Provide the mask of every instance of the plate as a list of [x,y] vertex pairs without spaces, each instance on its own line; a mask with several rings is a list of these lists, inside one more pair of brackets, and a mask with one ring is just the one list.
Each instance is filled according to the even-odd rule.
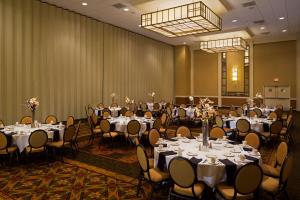
[[229,152],[234,153],[241,153],[241,150],[237,149],[233,149]]
[[207,154],[206,157],[209,158],[213,158],[214,156],[214,158],[218,157],[214,154]]
[[193,152],[187,152],[187,155],[192,156],[194,156],[199,155],[197,153]]
[[190,143],[190,140],[189,139],[185,139],[181,141],[184,143]]
[[227,148],[233,148],[235,146],[230,144],[228,144],[223,145]]
[[213,144],[222,144],[222,142],[220,141],[213,141]]
[[170,144],[170,145],[175,146],[179,146],[179,143],[175,142],[171,143]]
[[218,165],[220,163],[217,161],[214,163],[208,161],[207,164],[212,165]]

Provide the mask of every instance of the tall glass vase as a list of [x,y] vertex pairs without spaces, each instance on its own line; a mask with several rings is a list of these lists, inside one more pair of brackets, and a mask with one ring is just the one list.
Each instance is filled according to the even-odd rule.
[[202,127],[203,143],[203,148],[207,149],[208,148],[208,144],[209,130],[209,124],[208,119],[203,119],[202,122]]
[[32,112],[32,120],[31,127],[34,128],[35,128],[35,109],[33,109]]

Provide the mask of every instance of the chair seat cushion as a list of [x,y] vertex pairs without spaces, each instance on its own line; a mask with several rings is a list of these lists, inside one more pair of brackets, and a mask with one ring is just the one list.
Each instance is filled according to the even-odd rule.
[[261,166],[264,174],[270,176],[275,177],[279,177],[280,175],[280,168],[274,168],[273,166],[265,164],[261,165]]
[[32,148],[29,146],[25,148],[26,153],[37,153],[42,152],[46,149],[44,147],[36,148]]
[[93,131],[95,133],[101,133],[101,129],[99,128],[94,128]]
[[[220,183],[222,184],[218,184],[217,187],[216,187],[219,192],[224,198],[229,200],[233,199],[234,195],[234,186],[231,186],[224,183]],[[244,195],[237,193],[236,199],[248,199],[252,197],[254,196],[252,194],[246,195]]]
[[[169,179],[169,174],[160,170],[157,168],[151,168],[150,170],[149,168],[149,172],[151,180],[151,181],[156,182],[160,182],[167,179],[168,177]],[[149,179],[148,174],[145,172],[144,174],[146,179]]]
[[[59,141],[55,142],[49,142],[47,145],[51,147],[59,148],[63,147],[64,144],[63,141]],[[69,142],[65,142],[65,145],[71,144]]]
[[117,136],[119,134],[116,132],[112,132],[108,133],[103,133],[103,137],[113,137],[113,138]]
[[154,159],[152,158],[150,158],[148,159],[149,163],[149,168],[151,168],[149,169],[154,168]]
[[17,147],[14,146],[8,147],[6,152],[6,149],[0,150],[0,154],[3,154],[1,155],[6,154],[7,154],[8,151],[9,155],[11,153],[15,153],[13,152],[17,151]]
[[[191,197],[194,197],[192,190],[192,187],[188,188],[183,188],[179,186],[176,184],[174,184],[174,189],[172,190],[178,194]],[[200,183],[195,183],[194,186],[194,190],[196,197],[200,197],[202,193],[205,188],[205,185],[204,184],[199,182]]]
[[267,176],[264,176],[261,184],[261,188],[266,191],[269,192],[273,193],[277,191],[279,187],[279,178],[275,178]]

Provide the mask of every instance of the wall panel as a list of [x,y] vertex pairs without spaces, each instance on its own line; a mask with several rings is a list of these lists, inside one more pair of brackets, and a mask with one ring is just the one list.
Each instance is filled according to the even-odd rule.
[[48,114],[56,114],[59,120],[65,120],[68,115],[74,115],[76,119],[85,117],[84,105],[102,102],[110,104],[110,94],[115,91],[123,104],[125,94],[137,101],[145,101],[151,99],[147,94],[152,91],[157,92],[157,100],[164,99],[171,100],[173,96],[173,47],[168,45],[114,26],[106,24],[84,16],[35,0],[0,0],[0,7],[0,118],[8,124],[19,121],[21,117],[30,113],[24,105],[26,99],[37,96],[41,102],[36,115],[37,119],[43,121]]

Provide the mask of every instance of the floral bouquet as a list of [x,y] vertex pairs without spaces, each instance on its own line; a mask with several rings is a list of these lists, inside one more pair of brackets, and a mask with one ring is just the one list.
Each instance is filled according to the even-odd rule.
[[116,95],[116,93],[111,93],[111,95],[110,95],[112,99],[112,103],[114,103],[114,98]]
[[152,97],[152,100],[154,104],[154,100],[156,93],[154,92],[147,94]]
[[189,96],[189,100],[192,105],[194,104],[194,97],[193,96]]
[[125,103],[128,104],[132,101],[130,99],[127,95],[125,98]]
[[258,99],[263,99],[263,97],[261,93],[259,91],[257,94],[256,92],[255,98]]
[[31,111],[35,111],[36,109],[39,105],[39,100],[38,102],[37,97],[32,97],[34,98],[31,98],[26,101],[26,105]]

